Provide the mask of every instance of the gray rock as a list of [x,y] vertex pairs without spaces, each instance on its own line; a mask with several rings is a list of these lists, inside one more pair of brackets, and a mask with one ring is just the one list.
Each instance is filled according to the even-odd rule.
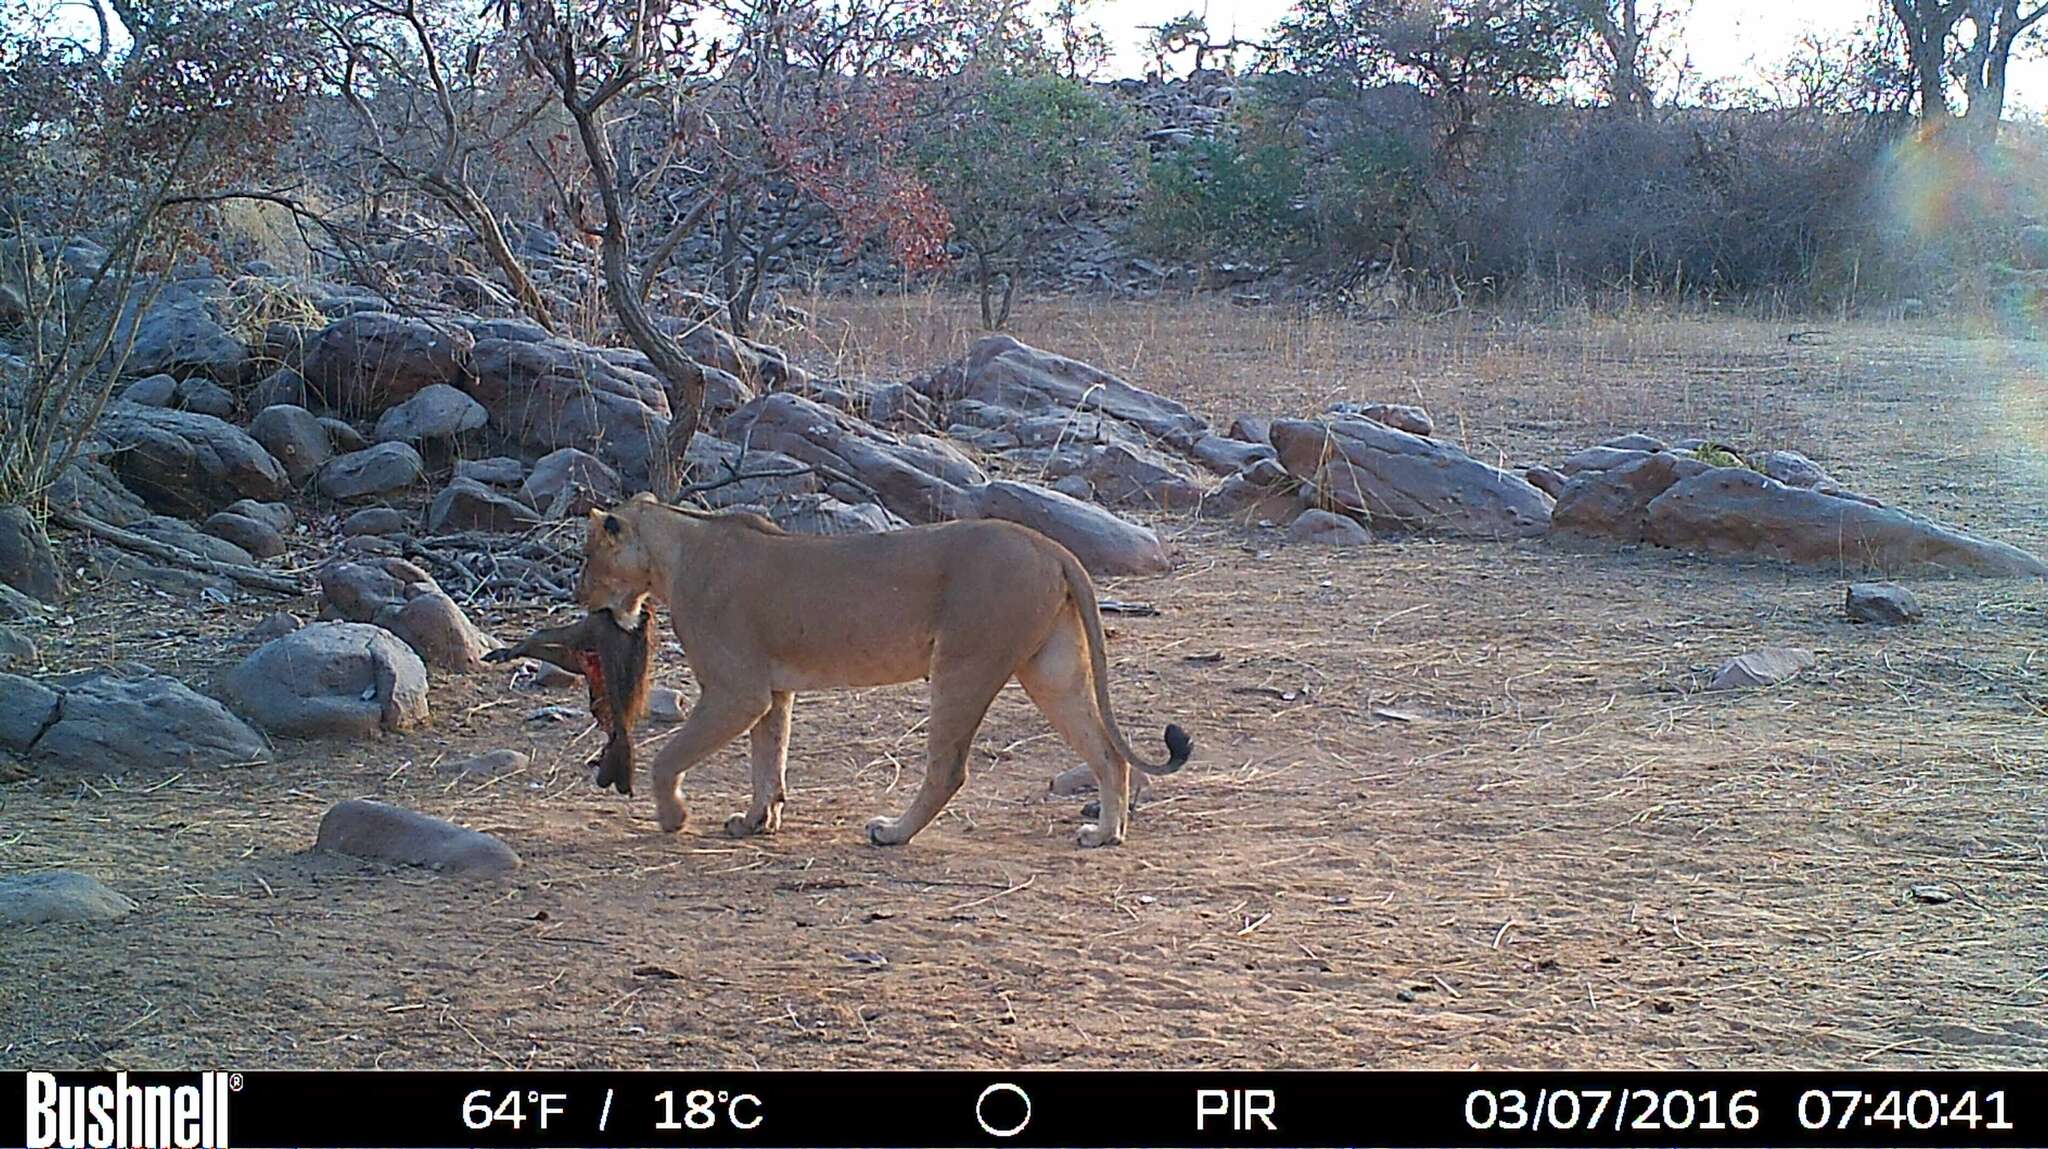
[[223,563],[239,565],[252,565],[255,557],[237,544],[223,537],[205,532],[190,522],[168,516],[152,515],[129,526],[130,530],[170,546]]
[[1337,402],[1330,405],[1325,412],[1347,419],[1365,419],[1424,438],[1433,436],[1434,427],[1432,418],[1422,408],[1409,405],[1374,403]]
[[17,754],[25,754],[56,717],[60,697],[57,691],[32,678],[0,672],[0,747]]
[[1633,543],[1645,542],[1650,538],[1649,505],[1679,481],[1709,471],[1709,465],[1692,456],[1665,452],[1629,452],[1630,458],[1615,467],[1584,469],[1565,482],[1552,514],[1552,533]]
[[309,387],[332,409],[355,415],[376,414],[434,384],[458,384],[465,378],[475,339],[463,328],[382,312],[357,312],[336,320],[308,341],[301,371]]
[[1112,505],[1174,510],[1199,506],[1207,489],[1174,460],[1147,448],[1112,444],[1094,449],[1078,473],[1091,484],[1098,500]]
[[994,335],[979,339],[963,360],[940,370],[924,383],[925,393],[944,404],[966,399],[1034,414],[1080,410],[1099,411],[1138,428],[1177,449],[1185,449],[1208,431],[1205,424],[1178,402],[1141,389],[1085,363],[1030,347],[1008,336]]
[[376,425],[373,438],[381,442],[403,442],[417,445],[431,441],[452,441],[480,430],[487,424],[488,414],[482,405],[460,390],[446,384],[433,384],[423,388],[406,400],[385,410]]
[[172,406],[176,400],[178,384],[176,378],[168,374],[156,374],[135,381],[123,388],[120,394],[122,399],[139,405],[160,408]]
[[984,480],[979,468],[947,443],[924,436],[898,437],[791,393],[781,392],[763,396],[735,412],[722,427],[719,437],[735,442],[745,441],[827,471],[859,481],[887,510],[910,523],[931,523],[959,517],[971,505],[963,489]]
[[395,442],[382,444],[335,457],[319,468],[317,484],[321,493],[329,498],[341,501],[371,497],[406,489],[422,480],[424,473],[424,461],[410,445]]
[[1228,478],[1205,498],[1200,511],[1202,517],[1228,521],[1244,527],[1266,522],[1288,524],[1308,510],[1300,485],[1291,482],[1284,484],[1256,480],[1247,475],[1235,475]]
[[261,502],[254,500],[239,500],[224,509],[229,513],[241,515],[264,524],[281,535],[290,532],[296,524],[296,519],[289,505],[282,502]]
[[477,756],[443,764],[442,772],[469,777],[495,777],[524,770],[530,765],[530,756],[524,752],[508,749],[499,749]]
[[1324,422],[1277,420],[1269,432],[1285,468],[1298,479],[1315,486],[1326,503],[1369,519],[1375,528],[1421,530],[1476,537],[1503,539],[1541,535],[1549,529],[1553,500],[1520,477],[1473,459],[1451,444],[1398,430],[1371,419]]
[[575,487],[564,506],[564,514],[579,515],[591,509],[612,505],[620,499],[623,490],[619,474],[601,460],[585,451],[572,447],[555,450],[539,459],[521,486],[521,495],[529,505],[544,512],[552,510],[565,488]]
[[427,511],[426,526],[430,533],[441,534],[472,530],[499,533],[517,533],[540,522],[540,516],[523,502],[496,489],[470,479],[456,478],[435,496]]
[[80,457],[55,479],[48,493],[50,506],[82,513],[115,526],[127,526],[149,515],[151,510],[126,487],[115,473],[96,458]]
[[1582,472],[1608,470],[1639,461],[1654,452],[1645,449],[1616,447],[1603,445],[1584,449],[1573,454],[1562,461],[1558,469],[1568,477]]
[[410,519],[401,511],[388,507],[366,507],[347,516],[340,525],[343,536],[393,535],[405,533],[410,525]]
[[1310,509],[1298,516],[1290,526],[1289,538],[1298,542],[1307,542],[1343,547],[1366,545],[1373,541],[1372,533],[1352,518],[1317,509]]
[[1886,583],[1851,584],[1846,593],[1844,608],[1848,618],[1854,622],[1884,625],[1898,625],[1919,622],[1924,614],[1916,597],[1904,587]]
[[0,876],[0,925],[30,926],[66,922],[110,921],[122,919],[138,908],[138,903],[89,876],[71,871],[47,871]]
[[1000,519],[1026,525],[1067,547],[1095,577],[1165,573],[1172,565],[1163,545],[1153,531],[1120,518],[1104,508],[1041,487],[1012,481],[995,481],[970,489],[972,517]]
[[1561,498],[1569,479],[1559,471],[1540,465],[1533,465],[1524,469],[1523,476],[1530,484],[1555,499]]
[[1678,482],[1657,497],[1647,507],[1647,541],[1680,549],[1768,558],[1797,564],[1886,572],[2048,577],[2048,562],[2010,545],[1982,539],[1898,510],[1784,485],[1745,468],[1726,467],[1709,470]]
[[654,686],[649,689],[647,703],[647,716],[653,720],[668,723],[682,722],[687,716],[690,708],[680,691],[672,687]]
[[43,602],[55,602],[63,598],[64,578],[54,552],[41,528],[27,509],[19,506],[0,506],[0,582]]
[[291,633],[301,628],[304,624],[302,620],[290,612],[275,612],[266,617],[239,637],[238,641],[264,643]]
[[364,737],[386,730],[406,730],[424,723],[429,718],[427,671],[419,656],[389,631],[366,623],[316,622],[264,644],[227,675],[225,688],[238,710],[272,733],[301,737]]
[[1798,648],[1770,647],[1739,656],[1723,666],[1707,688],[1716,691],[1772,686],[1788,680],[1816,664],[1816,656],[1810,651]]
[[62,695],[56,718],[28,750],[36,760],[62,767],[95,771],[148,770],[165,773],[178,769],[270,762],[273,753],[265,739],[216,701],[196,693],[175,680],[158,674],[106,670],[54,677],[44,682]]
[[1096,492],[1092,483],[1079,472],[1067,474],[1050,483],[1050,489],[1078,500],[1093,502],[1096,498]]
[[872,533],[895,529],[907,525],[875,503],[848,504],[825,494],[797,495],[776,505],[765,513],[783,529],[796,534],[837,535]]
[[1664,441],[1653,436],[1640,433],[1634,433],[1607,440],[1600,446],[1618,450],[1656,452],[1667,450]]
[[339,453],[345,453],[363,450],[370,445],[368,439],[353,425],[341,419],[330,417],[321,417],[318,422],[328,436],[332,451]]
[[134,338],[123,370],[142,377],[162,372],[180,376],[197,373],[228,382],[239,378],[248,356],[244,345],[226,332],[204,300],[187,292],[166,291],[133,325]]
[[286,471],[257,440],[218,418],[203,414],[114,403],[104,410],[96,426],[97,433],[112,446],[111,465],[126,486],[159,512],[199,519],[243,497],[269,502],[286,496],[291,484]]
[[399,864],[421,866],[453,874],[477,876],[499,875],[516,869],[522,862],[510,847],[493,837],[408,809],[366,799],[351,799],[333,806],[322,819],[315,844],[316,850]]
[[1790,487],[1811,488],[1819,487],[1831,481],[1826,472],[1812,460],[1799,452],[1784,450],[1775,450],[1766,454],[1761,461],[1761,470],[1767,476]]
[[403,540],[400,536],[359,535],[344,538],[338,548],[339,555],[350,557],[397,557],[403,554]]
[[232,393],[212,381],[194,376],[183,381],[178,385],[176,405],[182,409],[210,415],[224,420],[233,418],[237,409],[237,403]]
[[1258,460],[1278,458],[1276,452],[1268,445],[1261,442],[1246,442],[1233,437],[1206,435],[1196,441],[1190,451],[1190,457],[1213,473],[1226,476],[1238,473]]
[[281,535],[266,523],[235,513],[224,511],[210,516],[202,526],[205,533],[233,544],[257,559],[273,558],[285,553],[286,545]]
[[1265,417],[1246,414],[1240,414],[1233,418],[1227,433],[1230,438],[1252,444],[1264,444],[1270,446],[1269,435],[1272,420]]
[[655,446],[666,442],[670,413],[665,387],[651,372],[614,362],[596,349],[562,339],[535,340],[484,338],[477,343],[472,359],[477,377],[465,387],[487,410],[492,430],[530,450],[544,452],[574,446],[603,458],[635,479],[646,479]]
[[329,436],[316,417],[302,406],[274,405],[262,409],[250,423],[250,433],[283,467],[293,484],[301,484],[316,473],[333,456]]
[[497,456],[490,458],[458,461],[455,466],[455,475],[493,486],[518,487],[527,476],[527,467],[521,460],[505,456]]
[[[482,655],[500,644],[475,626],[429,574],[404,559],[366,557],[328,563],[318,571],[325,617],[375,624],[396,635],[433,668],[461,672],[479,669]],[[349,541],[367,541],[371,535]]]
[[0,625],[0,668],[31,664],[37,661],[38,652],[34,641],[20,629]]
[[251,390],[250,401],[251,409],[260,411],[271,406],[283,405],[305,407],[309,405],[310,395],[305,379],[298,371],[285,366],[257,382]]

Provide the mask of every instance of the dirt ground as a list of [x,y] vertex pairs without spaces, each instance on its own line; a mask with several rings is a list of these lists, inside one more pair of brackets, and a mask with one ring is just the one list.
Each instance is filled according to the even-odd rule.
[[[1078,799],[1049,797],[1047,779],[1074,761],[1012,685],[984,727],[968,787],[933,827],[905,849],[868,847],[862,823],[905,802],[921,771],[921,687],[803,696],[796,706],[789,807],[780,836],[734,843],[719,828],[745,800],[743,743],[688,778],[692,825],[673,838],[655,831],[651,799],[596,792],[579,769],[599,736],[522,716],[576,696],[510,688],[504,671],[435,679],[429,730],[360,744],[284,744],[269,767],[114,778],[47,775],[0,786],[0,873],[61,867],[92,872],[143,902],[124,923],[15,930],[0,938],[0,1068],[649,1067],[1966,1067],[2039,1065],[2048,1049],[2048,880],[2043,587],[2013,582],[1907,580],[1929,609],[1924,626],[1878,631],[1842,621],[1843,576],[1636,551],[1401,539],[1350,552],[1154,515],[1178,555],[1172,575],[1110,582],[1103,593],[1158,606],[1158,617],[1112,616],[1113,696],[1134,740],[1178,720],[1197,738],[1196,762],[1160,785],[1119,850],[1077,850]],[[2026,548],[2048,551],[2048,348],[1940,328],[1666,317],[1353,323],[1210,303],[1026,305],[1015,333],[1185,400],[1205,415],[1312,412],[1331,399],[1418,401],[1476,455],[1522,463],[1635,430],[1806,451],[1849,485]],[[63,625],[38,634],[49,671],[136,659],[205,686],[247,651],[232,637],[284,602],[250,597],[223,608],[105,583],[87,586]],[[503,836],[526,860],[514,881],[484,885],[308,853],[322,811],[351,795],[390,799]],[[901,378],[965,347],[969,311],[951,300],[813,301],[817,333],[788,345],[814,365]],[[1776,690],[1706,695],[1698,687],[1725,659],[1767,643],[1812,647],[1820,666]],[[502,746],[532,751],[531,770],[495,780],[455,779],[441,764]],[[542,616],[529,606],[475,605],[481,623],[512,637]],[[688,689],[673,651],[660,674]]]

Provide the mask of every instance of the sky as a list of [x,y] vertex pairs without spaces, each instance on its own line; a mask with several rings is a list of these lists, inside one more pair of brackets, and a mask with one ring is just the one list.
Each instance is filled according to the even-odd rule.
[[[1771,72],[1809,31],[1831,36],[1852,31],[1885,0],[1695,0],[1682,36],[1694,68],[1702,79],[1746,79]],[[1116,42],[1120,52],[1110,70],[1118,74],[1141,75],[1147,59],[1139,47],[1145,28],[1192,8],[1205,15],[1212,34],[1225,39],[1233,30],[1252,39],[1265,33],[1288,9],[1291,0],[1098,0],[1091,12]],[[2015,60],[2009,88],[2014,110],[2048,108],[2048,62]]]

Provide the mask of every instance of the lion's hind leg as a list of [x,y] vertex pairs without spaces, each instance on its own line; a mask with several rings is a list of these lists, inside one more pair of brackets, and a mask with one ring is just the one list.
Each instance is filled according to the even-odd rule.
[[1110,743],[1097,708],[1084,631],[1078,618],[1069,607],[1039,651],[1016,672],[1028,695],[1075,753],[1094,771],[1100,796],[1096,823],[1082,825],[1076,839],[1084,848],[1120,844],[1127,830],[1132,770]]
[[1011,676],[1010,665],[967,664],[949,665],[942,644],[934,657],[930,693],[930,712],[927,730],[927,769],[921,786],[901,817],[876,817],[867,824],[867,835],[873,845],[897,845],[907,842],[932,821],[966,782],[968,758],[973,740],[992,702]]

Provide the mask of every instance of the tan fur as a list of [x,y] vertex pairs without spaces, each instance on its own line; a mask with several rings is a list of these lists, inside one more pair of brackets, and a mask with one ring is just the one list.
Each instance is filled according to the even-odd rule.
[[1150,773],[1171,773],[1187,760],[1190,745],[1178,727],[1168,727],[1169,761],[1150,763],[1135,757],[1116,725],[1107,690],[1107,665],[1093,584],[1073,554],[1038,532],[1000,521],[972,521],[853,536],[790,536],[755,516],[703,514],[666,506],[643,494],[606,512],[591,512],[578,597],[587,608],[633,616],[650,596],[664,602],[701,691],[680,731],[658,752],[651,770],[659,823],[666,831],[680,828],[687,817],[678,791],[683,772],[743,734],[751,734],[753,801],[725,824],[733,835],[773,832],[780,823],[791,702],[798,691],[882,685],[929,678],[928,768],[920,790],[900,817],[877,817],[867,825],[869,840],[878,846],[904,843],[925,827],[965,782],[971,742],[997,692],[1014,676],[1071,747],[1094,769],[1102,796],[1099,820],[1078,832],[1082,846],[1115,845],[1126,832],[1131,767]]

